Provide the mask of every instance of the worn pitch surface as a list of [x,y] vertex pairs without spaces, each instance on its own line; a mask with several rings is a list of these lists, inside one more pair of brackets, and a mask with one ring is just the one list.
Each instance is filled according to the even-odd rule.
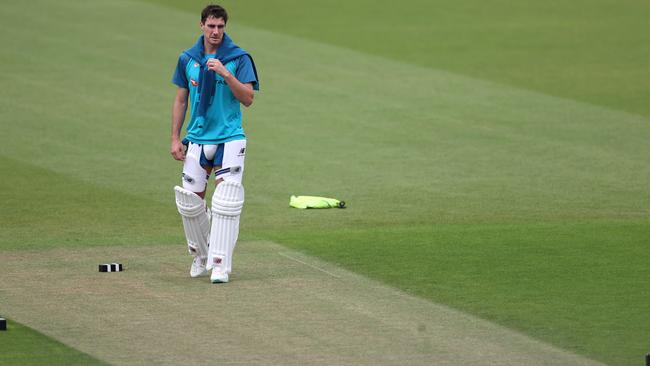
[[[597,363],[542,343],[493,324],[415,297],[267,241],[249,241],[239,244],[235,271],[229,284],[212,286],[207,278],[192,279],[187,275],[190,260],[180,247],[154,246],[130,248],[53,249],[42,252],[0,251],[2,284],[0,288],[3,310],[16,320],[81,351],[113,364],[187,364],[209,360],[223,364],[279,364],[292,365],[315,364],[406,364],[593,365]],[[115,261],[123,262],[126,271],[115,273],[99,273],[96,264]]]

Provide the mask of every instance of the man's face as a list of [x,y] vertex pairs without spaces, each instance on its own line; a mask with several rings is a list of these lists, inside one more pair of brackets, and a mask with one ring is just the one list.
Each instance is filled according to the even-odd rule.
[[206,19],[205,22],[200,24],[201,28],[203,32],[204,38],[208,43],[214,46],[218,46],[222,41],[225,30],[226,23],[223,18],[216,18],[211,16]]

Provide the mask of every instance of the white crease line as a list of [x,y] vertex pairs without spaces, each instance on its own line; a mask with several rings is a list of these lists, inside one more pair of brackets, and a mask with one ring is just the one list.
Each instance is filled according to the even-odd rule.
[[310,267],[325,273],[329,275],[338,279],[340,279],[340,277],[330,272],[318,267],[300,260],[291,256],[288,255],[281,252],[277,253],[282,256],[292,260]]

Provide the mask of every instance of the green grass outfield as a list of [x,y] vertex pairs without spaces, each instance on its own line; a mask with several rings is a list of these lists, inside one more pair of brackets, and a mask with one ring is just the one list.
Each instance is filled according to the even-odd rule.
[[[265,3],[225,2],[232,7],[230,29],[234,39],[255,56],[263,83],[253,107],[245,111],[245,126],[250,139],[246,178],[247,201],[242,223],[242,240],[271,240],[416,295],[473,314],[573,352],[613,365],[641,364],[648,345],[650,205],[650,125],[648,47],[647,3],[641,2],[496,3],[489,7],[473,2],[401,2],[398,9],[390,3],[359,3]],[[34,1],[2,4],[0,120],[4,140],[0,147],[0,221],[0,256],[25,250],[156,245],[182,246],[183,236],[171,197],[180,167],[168,155],[169,114],[174,89],[169,82],[178,53],[196,40],[199,2],[184,2],[183,10],[146,3],[123,1],[97,3]],[[8,336],[23,347],[0,353],[0,362],[33,363],[40,357],[29,351],[41,347],[25,328],[0,335],[0,348]],[[347,210],[301,211],[287,208],[290,194],[328,195],[347,200]],[[71,352],[67,356],[85,363],[87,355]],[[13,319],[4,312],[0,285],[0,315]]]
[[5,334],[0,334],[1,348],[3,354],[0,356],[0,360],[6,365],[87,365],[91,364],[104,365],[106,364],[96,359],[66,346],[29,328],[17,323],[10,321]]

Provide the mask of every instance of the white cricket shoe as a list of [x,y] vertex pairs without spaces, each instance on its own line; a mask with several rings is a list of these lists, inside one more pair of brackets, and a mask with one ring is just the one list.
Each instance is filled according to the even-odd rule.
[[193,278],[201,277],[203,276],[207,276],[209,272],[206,268],[206,264],[207,258],[202,259],[198,256],[194,256],[190,271],[190,276]]
[[230,280],[229,279],[228,273],[225,273],[219,270],[215,267],[212,271],[211,278],[211,282],[214,283],[226,283]]

